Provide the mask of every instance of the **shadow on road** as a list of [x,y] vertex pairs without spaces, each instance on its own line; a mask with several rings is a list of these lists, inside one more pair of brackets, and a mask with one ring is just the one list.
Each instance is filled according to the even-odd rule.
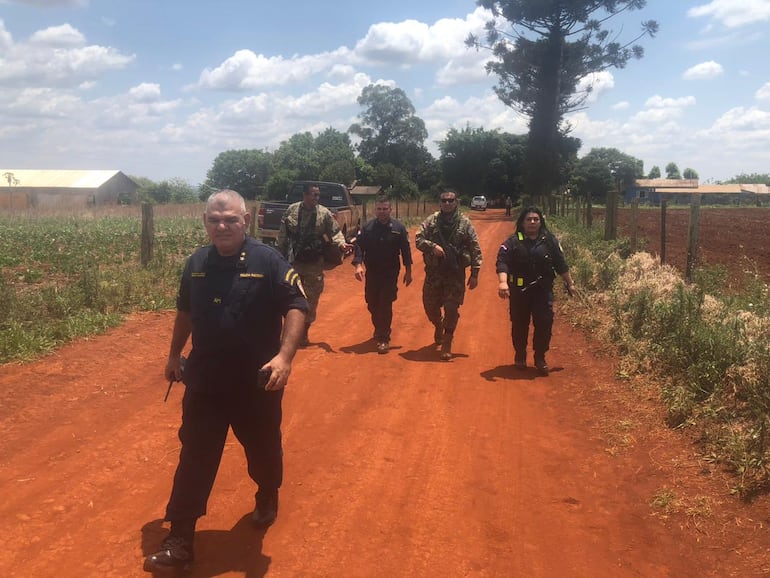
[[[272,559],[262,554],[262,544],[265,533],[265,529],[257,529],[251,524],[250,514],[245,514],[230,531],[209,530],[199,531],[195,533],[195,561],[188,571],[177,571],[176,575],[188,578],[210,578],[231,572],[243,572],[246,578],[261,578],[267,574]],[[144,557],[156,551],[168,532],[163,526],[163,520],[157,519],[142,526],[142,550]],[[174,576],[173,571],[152,571],[151,576],[163,577]]]
[[[481,372],[480,376],[488,381],[495,381],[499,379],[518,381],[531,381],[537,379],[548,379],[548,377],[539,375],[536,368],[530,366],[523,370],[515,367],[512,365],[500,365],[494,368]],[[564,370],[560,367],[551,367],[550,374]]]
[[[436,345],[432,344],[415,350],[409,350],[399,354],[400,356],[409,361],[426,362],[433,362],[448,363],[440,359],[440,347]],[[453,353],[451,358],[467,358],[469,355],[462,353]]]

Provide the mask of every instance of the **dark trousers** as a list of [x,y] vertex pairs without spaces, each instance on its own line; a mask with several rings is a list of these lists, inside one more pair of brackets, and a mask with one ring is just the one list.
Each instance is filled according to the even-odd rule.
[[527,348],[530,318],[534,327],[533,336],[533,348],[536,359],[543,359],[549,348],[554,317],[553,308],[553,292],[545,289],[534,290],[535,288],[523,293],[518,288],[511,288],[510,311],[510,317],[512,324],[511,334],[516,361],[525,361],[527,356]]
[[278,489],[282,482],[283,468],[281,434],[280,429],[282,414],[281,405],[283,390],[269,391],[253,387],[240,389],[233,393],[205,394],[188,389],[184,393],[182,423],[179,432],[182,447],[165,518],[170,521],[195,519],[205,514],[208,499],[215,479],[230,425],[245,451],[249,475],[262,489]]
[[374,328],[374,338],[378,341],[386,342],[390,341],[393,304],[397,297],[398,272],[383,274],[374,274],[367,270],[365,282],[365,298]]

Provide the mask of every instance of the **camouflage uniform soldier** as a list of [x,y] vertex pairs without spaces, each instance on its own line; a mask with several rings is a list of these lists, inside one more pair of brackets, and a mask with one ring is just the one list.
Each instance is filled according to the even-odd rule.
[[341,252],[349,253],[353,247],[347,243],[332,214],[327,208],[319,204],[320,190],[317,185],[308,182],[303,192],[303,200],[289,206],[282,218],[277,241],[277,249],[288,260],[299,275],[309,306],[301,345],[305,346],[309,344],[308,331],[311,324],[315,321],[318,303],[324,288],[324,261],[323,252],[325,243],[332,243],[338,246]]
[[423,289],[423,305],[428,318],[434,325],[434,342],[441,345],[441,360],[451,360],[451,346],[455,330],[459,319],[459,307],[464,302],[465,284],[465,269],[470,266],[471,270],[467,285],[471,290],[477,288],[479,272],[482,264],[482,256],[479,241],[475,230],[469,219],[459,211],[457,197],[455,191],[446,191],[441,194],[440,211],[429,216],[421,225],[416,235],[416,248],[423,252],[426,274]]

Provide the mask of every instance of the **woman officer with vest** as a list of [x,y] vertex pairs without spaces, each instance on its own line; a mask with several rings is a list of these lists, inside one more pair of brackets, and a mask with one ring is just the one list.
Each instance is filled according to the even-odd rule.
[[553,310],[553,284],[556,274],[561,276],[570,295],[576,290],[564,255],[556,238],[547,228],[542,210],[532,206],[522,210],[517,220],[514,234],[507,238],[499,248],[496,265],[499,283],[498,290],[499,298],[510,298],[510,317],[512,324],[511,334],[515,354],[514,361],[515,368],[526,369],[527,347],[530,317],[534,326],[533,339],[534,361],[536,368],[541,375],[548,375],[549,369],[545,359],[550,343],[554,315]]

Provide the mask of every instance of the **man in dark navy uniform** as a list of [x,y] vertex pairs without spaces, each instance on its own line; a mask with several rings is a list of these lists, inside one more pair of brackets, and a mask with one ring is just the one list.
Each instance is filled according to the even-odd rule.
[[377,344],[378,353],[384,354],[388,352],[391,332],[392,314],[392,305],[397,297],[397,287],[400,268],[399,255],[403,262],[405,270],[403,281],[407,287],[412,281],[411,269],[412,259],[407,230],[401,222],[391,218],[391,205],[387,197],[381,196],[375,200],[375,218],[365,224],[355,243],[355,254],[352,263],[355,267],[355,278],[360,281],[365,278],[365,298],[374,327],[374,338]]
[[[282,482],[283,469],[281,440],[282,396],[303,329],[308,306],[296,273],[277,251],[246,236],[250,217],[242,197],[236,191],[222,190],[209,197],[203,219],[211,244],[196,250],[186,263],[177,299],[177,311],[165,374],[166,379],[182,380],[186,387],[182,404],[183,412],[179,436],[182,446],[165,519],[171,523],[170,533],[159,550],[145,559],[146,570],[187,567],[193,561],[193,537],[197,519],[204,515],[230,426],[245,451],[249,475],[258,485],[253,521],[257,526],[266,527],[276,519],[278,507],[278,489]],[[192,334],[192,348],[183,372],[179,357]]]

